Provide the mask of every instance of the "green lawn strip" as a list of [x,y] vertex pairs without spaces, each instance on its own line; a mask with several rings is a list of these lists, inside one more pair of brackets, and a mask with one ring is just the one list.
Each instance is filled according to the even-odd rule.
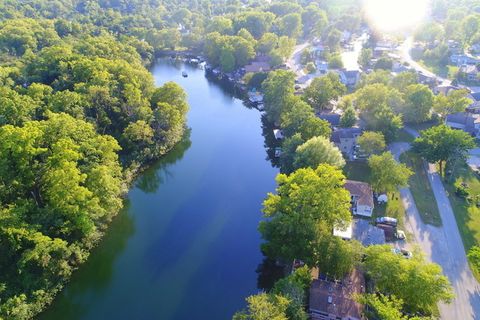
[[[471,194],[476,195],[480,194],[480,183],[479,179],[476,175],[466,163],[464,163],[456,168],[447,182],[443,181],[446,190],[450,201],[465,249],[467,254],[471,247],[475,245],[480,246],[480,208],[478,208],[474,202],[470,202],[463,198],[456,195],[456,189],[454,186],[454,182],[458,179],[466,184],[470,190]],[[480,281],[480,270],[471,265],[473,273],[477,280]]]
[[480,181],[476,175],[466,163],[458,165],[446,183],[444,180],[444,185],[448,193],[448,196],[450,200],[464,244],[466,251],[467,251],[474,245],[480,245],[480,208],[478,208],[474,202],[469,203],[466,199],[456,195],[456,190],[453,184],[457,179],[466,184],[472,195],[476,195],[480,194]]
[[419,213],[424,223],[430,224],[436,226],[441,226],[442,223],[437,204],[429,179],[422,160],[419,156],[412,152],[407,152],[401,155],[400,160],[412,169],[414,172],[409,181],[409,186]]
[[367,161],[350,161],[348,162],[347,162],[343,169],[343,171],[347,179],[365,182],[370,183],[370,169]]

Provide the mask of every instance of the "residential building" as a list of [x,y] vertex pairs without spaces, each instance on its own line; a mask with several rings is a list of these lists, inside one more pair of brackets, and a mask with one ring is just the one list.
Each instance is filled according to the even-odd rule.
[[480,92],[476,92],[468,95],[468,98],[472,100],[472,103],[467,107],[465,111],[470,113],[479,114],[480,114]]
[[321,119],[326,121],[330,123],[331,127],[338,127],[340,124],[341,115],[336,113],[330,112],[323,112],[316,115]]
[[466,132],[475,137],[480,138],[480,114],[475,114],[467,112],[459,112],[453,114],[447,115],[446,120],[446,124],[452,128],[462,130]]
[[338,128],[332,132],[331,139],[334,144],[339,148],[342,153],[346,155],[349,159],[353,159],[355,148],[357,144],[357,140],[363,131],[359,128]]
[[246,73],[252,73],[267,72],[271,70],[270,64],[268,62],[262,61],[252,61],[252,62],[244,67]]
[[340,81],[346,86],[351,88],[355,87],[360,79],[360,71],[358,70],[350,70],[342,69],[338,71],[339,78],[340,76]]
[[363,306],[355,300],[355,295],[365,293],[365,280],[361,271],[355,269],[341,281],[332,282],[322,277],[313,280],[310,288],[309,301],[309,312],[312,320],[360,320],[362,316]]
[[480,60],[477,58],[470,55],[464,54],[452,54],[450,57],[450,62],[455,65],[460,66],[467,64],[468,65],[474,65],[480,62]]
[[478,69],[477,69],[476,65],[473,65],[465,64],[461,66],[459,70],[460,77],[468,81],[478,81],[479,73]]
[[344,187],[349,191],[351,196],[352,214],[367,217],[371,217],[373,212],[374,206],[373,193],[371,188],[369,184],[364,182],[350,180],[346,180]]

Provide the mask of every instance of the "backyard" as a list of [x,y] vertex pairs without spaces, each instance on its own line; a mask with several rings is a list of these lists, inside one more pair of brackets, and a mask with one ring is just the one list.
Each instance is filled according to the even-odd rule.
[[[388,194],[388,200],[386,204],[380,204],[376,203],[374,208],[373,217],[383,216],[387,216],[396,218],[399,224],[399,228],[403,229],[404,223],[405,210],[401,200],[399,191]],[[344,168],[344,173],[348,179],[366,182],[370,184],[370,175],[371,171],[366,161],[358,161],[354,162],[347,162]]]

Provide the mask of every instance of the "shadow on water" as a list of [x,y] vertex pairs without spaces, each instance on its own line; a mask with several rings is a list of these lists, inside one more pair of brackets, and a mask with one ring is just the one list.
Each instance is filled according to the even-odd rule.
[[130,204],[128,199],[124,201],[124,207],[114,219],[111,224],[100,245],[92,251],[88,260],[73,275],[67,289],[63,290],[56,298],[51,307],[37,317],[40,319],[81,319],[85,312],[83,301],[77,304],[70,297],[89,291],[101,291],[103,287],[108,285],[114,271],[114,263],[116,259],[125,248],[128,240],[135,232],[134,224],[132,218],[129,214]]
[[272,123],[268,121],[264,114],[261,119],[262,125],[262,135],[264,138],[264,146],[266,150],[267,154],[266,160],[269,161],[274,168],[279,168],[279,158],[275,158],[275,150],[277,147],[281,147],[282,143],[275,138],[273,131],[275,127]]
[[284,277],[285,273],[283,267],[277,265],[274,260],[269,258],[265,257],[260,265],[259,264],[256,271],[258,276],[257,279],[257,285],[258,289],[268,291],[272,289],[275,282]]
[[190,135],[192,130],[188,129],[185,134],[182,140],[167,154],[142,173],[142,175],[135,181],[135,186],[146,193],[155,193],[158,189],[160,185],[173,176],[173,174],[169,171],[169,167],[182,159],[186,151],[190,148],[191,144]]

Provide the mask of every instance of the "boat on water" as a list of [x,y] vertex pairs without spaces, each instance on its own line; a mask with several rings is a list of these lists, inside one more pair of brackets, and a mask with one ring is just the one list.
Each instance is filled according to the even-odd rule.
[[182,76],[186,78],[187,76],[188,78],[188,75],[186,71],[182,71]]

